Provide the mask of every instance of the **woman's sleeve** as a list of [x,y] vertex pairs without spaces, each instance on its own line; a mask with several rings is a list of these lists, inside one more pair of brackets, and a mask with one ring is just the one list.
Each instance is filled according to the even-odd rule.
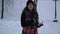
[[34,18],[35,16],[35,21],[36,19],[38,23],[39,16],[38,18],[38,13],[36,11]]
[[35,18],[36,22],[35,24],[37,27],[39,23],[39,19],[37,11],[35,14]]
[[25,21],[25,14],[26,13],[22,12],[21,17],[21,26],[24,27],[25,23],[24,25]]

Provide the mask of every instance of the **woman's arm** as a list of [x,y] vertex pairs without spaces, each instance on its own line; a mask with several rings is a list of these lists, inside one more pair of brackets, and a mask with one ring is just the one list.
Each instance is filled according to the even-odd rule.
[[21,26],[24,27],[25,23],[24,25],[25,21],[25,14],[26,13],[22,12],[21,17]]

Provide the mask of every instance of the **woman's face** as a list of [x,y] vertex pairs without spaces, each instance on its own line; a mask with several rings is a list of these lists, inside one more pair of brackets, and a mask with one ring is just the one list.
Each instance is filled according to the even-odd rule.
[[33,4],[31,3],[28,4],[28,9],[31,10],[33,9]]

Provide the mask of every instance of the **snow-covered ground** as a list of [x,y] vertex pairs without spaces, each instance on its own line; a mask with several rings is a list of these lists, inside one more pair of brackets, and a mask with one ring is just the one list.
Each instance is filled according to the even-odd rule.
[[[22,27],[21,26],[20,21],[8,20],[0,20],[0,34],[21,34],[22,31]],[[57,23],[50,22],[46,22],[43,24],[45,25],[40,28],[38,28],[38,34],[60,34],[60,23],[59,22]]]
[[0,20],[0,34],[21,34],[22,28],[20,25],[20,21],[16,21],[10,20]]
[[[4,18],[2,19],[0,19],[0,34],[21,34],[22,33],[21,20],[20,22],[21,13],[23,9],[25,6],[27,0],[5,0],[4,3]],[[45,0],[47,1],[43,0],[38,0],[37,9],[39,16],[39,20],[40,24],[43,20],[44,23],[43,24],[45,25],[40,28],[38,28],[38,34],[60,34],[60,1],[57,1],[57,18],[58,22],[53,22],[54,18],[54,10],[55,12],[54,7],[54,1],[50,0]],[[0,0],[0,18],[1,16],[1,1],[3,0]]]

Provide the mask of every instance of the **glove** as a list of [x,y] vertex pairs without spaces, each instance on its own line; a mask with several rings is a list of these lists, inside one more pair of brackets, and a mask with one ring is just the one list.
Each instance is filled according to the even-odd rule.
[[43,26],[42,22],[41,24],[40,22],[37,27],[39,28],[39,27]]

